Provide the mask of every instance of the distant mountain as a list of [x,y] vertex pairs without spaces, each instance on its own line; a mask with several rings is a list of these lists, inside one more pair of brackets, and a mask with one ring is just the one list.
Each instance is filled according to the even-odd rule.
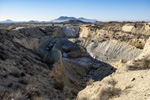
[[9,19],[8,19],[4,21],[0,21],[0,23],[39,23],[39,21],[29,20],[31,21],[13,21]]
[[51,21],[52,22],[63,22],[71,20],[77,20],[85,22],[96,22],[98,20],[94,19],[87,19],[82,17],[78,18],[73,17],[61,16],[60,17]]
[[8,19],[4,21],[1,21],[1,23],[13,23],[13,21],[9,19]]
[[77,20],[75,19],[77,18],[73,17],[62,16],[57,19],[58,20]]
[[4,22],[14,22],[12,20],[8,19]]
[[93,19],[88,19],[81,17],[77,19],[80,20],[84,22],[97,22],[99,20]]
[[66,21],[60,23],[69,24],[79,24],[81,23],[84,24],[89,22],[84,22],[80,20],[69,20],[67,21]]
[[39,21],[31,20],[26,23],[39,23]]

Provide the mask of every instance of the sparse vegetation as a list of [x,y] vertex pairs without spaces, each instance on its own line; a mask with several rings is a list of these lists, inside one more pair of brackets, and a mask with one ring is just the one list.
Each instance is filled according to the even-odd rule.
[[150,60],[146,58],[144,58],[135,62],[134,66],[128,66],[128,69],[131,70],[136,70],[149,69],[150,67]]
[[113,22],[110,21],[108,22],[107,23],[107,24],[111,24]]
[[144,58],[140,61],[142,61],[142,64],[144,68],[150,68],[150,61],[148,59]]
[[15,29],[16,26],[12,25],[8,27],[8,31],[9,30]]
[[59,90],[63,91],[64,87],[64,83],[62,82],[55,81],[54,86],[54,88]]
[[117,96],[121,93],[121,89],[120,88],[116,88],[117,81],[116,81],[113,79],[110,80],[106,83],[110,85],[110,86],[106,88],[104,88],[101,90],[100,99],[101,100],[110,100],[108,99],[115,97],[113,96]]
[[8,100],[9,98],[8,93],[2,90],[4,89],[1,87],[0,88],[0,100]]
[[90,85],[95,81],[93,79],[89,79],[86,83],[86,85]]
[[23,94],[19,91],[12,93],[6,92],[8,91],[3,91],[2,87],[0,87],[0,100],[24,100],[25,99],[25,95],[21,95]]
[[31,85],[27,85],[25,89],[27,98],[31,98],[29,99],[34,100],[35,96],[36,98],[39,97],[39,99],[41,95],[39,91],[37,91],[39,90],[35,88]]

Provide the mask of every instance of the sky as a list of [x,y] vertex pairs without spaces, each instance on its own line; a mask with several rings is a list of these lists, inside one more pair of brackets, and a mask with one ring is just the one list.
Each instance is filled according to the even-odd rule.
[[14,21],[27,21],[31,20],[48,21],[55,19],[61,16],[77,17],[82,17],[92,19],[96,19],[100,21],[150,21],[150,0],[0,0],[0,21],[3,21],[7,19],[10,19]]

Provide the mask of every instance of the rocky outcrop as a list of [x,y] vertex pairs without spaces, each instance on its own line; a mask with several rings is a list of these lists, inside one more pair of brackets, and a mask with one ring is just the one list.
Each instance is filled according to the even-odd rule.
[[80,36],[78,37],[83,38],[90,38],[92,40],[96,40],[97,42],[98,38],[100,40],[116,40],[128,43],[131,45],[135,46],[134,44],[138,43],[139,45],[143,45],[143,47],[145,43],[148,38],[148,36],[150,33],[150,29],[149,24],[145,23],[132,23],[128,24],[118,24],[102,25],[104,24],[100,25],[96,25],[92,26],[92,25],[85,26],[81,26],[80,32]]
[[150,33],[149,34],[150,30],[150,25],[146,23],[140,24],[142,23],[137,23],[139,24],[126,24],[122,27],[122,31],[127,32],[139,34],[149,35]]
[[98,60],[111,63],[114,62],[118,61],[121,59],[125,60],[123,61],[128,61],[133,59],[135,58],[141,53],[143,48],[147,39],[148,39],[148,34],[150,33],[149,26],[147,23],[127,23],[123,24],[112,24],[106,25],[102,24],[98,25],[93,25],[81,26],[79,38],[76,42],[78,42],[78,43],[86,48],[88,53],[94,58]]
[[122,31],[127,32],[132,32],[133,28],[136,28],[133,26],[129,25],[125,25],[122,27]]
[[64,32],[67,37],[77,37],[79,33],[79,27],[62,27],[63,32]]

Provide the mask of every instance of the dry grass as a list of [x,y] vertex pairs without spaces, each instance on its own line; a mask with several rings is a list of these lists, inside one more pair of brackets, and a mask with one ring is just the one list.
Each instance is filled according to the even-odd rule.
[[0,88],[0,100],[9,100],[10,99],[9,94],[10,93],[8,93],[2,90],[4,89],[1,87]]
[[102,89],[101,92],[100,96],[100,100],[109,100],[109,99],[114,97],[115,96],[119,96],[120,92],[121,94],[121,89],[120,88],[116,88],[117,81],[116,81],[113,79],[109,80],[107,82],[108,86],[109,84],[110,86]]
[[34,100],[35,97],[38,98],[36,97],[40,98],[41,94],[38,89],[35,88],[31,85],[27,85],[25,89],[27,98],[31,98],[29,99]]
[[14,25],[12,25],[8,27],[8,30],[11,30],[16,28],[16,26]]
[[54,88],[59,90],[63,91],[64,87],[64,83],[62,82],[55,81],[54,86]]
[[15,93],[13,93],[10,95],[11,99],[18,100],[24,100],[25,96],[24,97],[20,91],[19,91]]
[[134,65],[130,66],[128,66],[128,69],[131,70],[140,70],[149,69],[150,67],[150,60],[146,58],[143,58],[143,59],[136,61]]
[[140,61],[142,61],[142,64],[144,68],[150,68],[150,60],[149,60],[145,58],[144,58]]
[[3,90],[0,86],[0,100],[24,100],[25,98],[24,94],[23,96],[22,93],[19,91],[14,93],[10,93],[3,91]]
[[121,90],[121,89],[113,87],[107,87],[109,88],[105,88],[101,91],[100,100],[110,100],[108,99],[115,97],[113,96],[118,96],[120,94]]
[[93,79],[89,79],[86,83],[86,85],[93,85],[91,84],[95,81]]
[[42,97],[34,96],[32,100],[43,100]]

